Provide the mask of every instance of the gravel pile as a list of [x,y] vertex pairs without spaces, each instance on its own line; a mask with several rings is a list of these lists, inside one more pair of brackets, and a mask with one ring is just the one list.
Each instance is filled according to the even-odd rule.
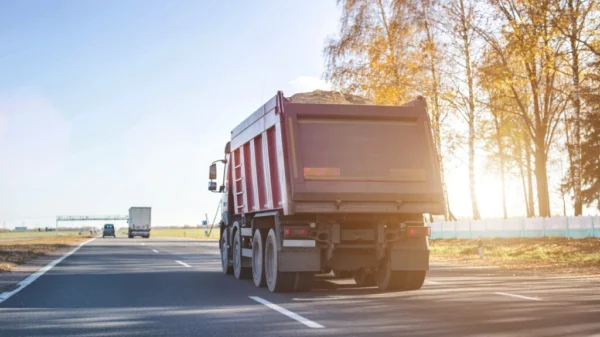
[[291,103],[306,103],[329,104],[364,104],[371,105],[375,103],[368,99],[355,95],[350,94],[346,94],[335,91],[330,91],[316,90],[311,92],[301,93],[296,94],[290,97]]

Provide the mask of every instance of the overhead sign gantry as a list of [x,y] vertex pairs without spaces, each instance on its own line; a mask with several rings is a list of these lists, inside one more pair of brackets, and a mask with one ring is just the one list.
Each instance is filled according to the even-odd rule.
[[114,215],[92,216],[87,216],[64,215],[56,217],[56,231],[58,236],[58,223],[61,221],[114,221],[127,220],[130,218],[126,215]]

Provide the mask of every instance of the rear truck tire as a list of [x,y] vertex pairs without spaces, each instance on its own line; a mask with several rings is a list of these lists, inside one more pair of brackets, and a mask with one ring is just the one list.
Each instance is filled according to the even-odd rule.
[[254,234],[252,244],[252,273],[254,284],[258,287],[262,287],[266,286],[265,270],[264,265],[264,250],[267,233],[264,229],[257,229]]
[[425,280],[426,275],[426,271],[407,271],[407,278],[405,286],[406,291],[407,290],[416,290],[420,289],[423,285]]
[[129,240],[130,239],[131,239],[135,238],[131,235],[128,235]]
[[351,271],[345,271],[337,270],[333,270],[333,273],[336,278],[352,278],[353,276],[353,272]]
[[248,279],[251,275],[251,268],[243,267],[242,245],[241,236],[241,231],[237,230],[234,234],[234,239],[232,252],[233,254],[233,268],[234,276],[239,280],[244,279]]
[[393,271],[391,268],[391,258],[389,253],[379,262],[379,267],[376,273],[376,281],[378,288],[382,291],[388,291],[401,290],[405,289],[406,285],[407,277],[408,276],[406,271]]
[[311,290],[313,285],[314,281],[315,274],[312,272],[297,272],[295,276],[294,282],[293,291],[298,292],[307,292]]
[[228,243],[227,242],[226,234],[221,236],[221,259],[222,273],[226,275],[229,275],[233,273],[233,268],[230,262],[229,255]]
[[268,289],[272,292],[287,292],[292,291],[294,286],[296,273],[294,272],[284,272],[278,271],[278,243],[276,238],[275,229],[270,229],[268,233],[265,245],[264,263],[265,273],[265,277]]
[[375,274],[366,270],[365,268],[360,268],[354,272],[354,280],[357,286],[362,287],[371,287],[376,285],[377,284],[375,276]]

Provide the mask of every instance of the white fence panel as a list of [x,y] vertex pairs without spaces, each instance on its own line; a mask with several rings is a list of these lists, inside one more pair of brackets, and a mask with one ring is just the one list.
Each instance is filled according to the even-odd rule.
[[590,216],[566,217],[562,216],[549,218],[513,218],[509,219],[467,220],[462,220],[454,222],[435,222],[430,224],[432,233],[431,238],[475,238],[480,236],[484,237],[534,237],[553,236],[578,238],[589,237],[600,237],[600,215]]
[[567,219],[566,217],[555,217],[551,218],[545,218],[545,226],[546,230],[557,230],[566,229]]

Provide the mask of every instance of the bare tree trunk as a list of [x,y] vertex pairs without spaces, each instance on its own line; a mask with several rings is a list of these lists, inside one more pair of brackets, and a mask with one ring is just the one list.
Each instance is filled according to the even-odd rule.
[[547,172],[546,163],[546,154],[544,150],[544,140],[537,136],[536,141],[536,146],[534,158],[535,158],[535,171],[538,201],[538,208],[540,217],[549,217],[550,215],[549,193]]
[[561,196],[563,207],[563,216],[567,217],[566,208],[566,195],[565,191],[561,186],[560,190]]
[[519,164],[519,168],[520,174],[523,190],[524,202],[525,200],[526,216],[529,217],[530,217],[531,212],[529,207],[527,190],[527,186],[525,180],[525,176],[522,164]]
[[422,1],[420,6],[416,5],[422,20],[423,29],[426,35],[426,44],[424,49],[429,60],[428,68],[431,78],[431,84],[429,90],[432,96],[433,108],[431,111],[431,116],[434,142],[437,152],[443,191],[445,202],[445,207],[444,214],[447,221],[450,217],[450,207],[447,186],[445,179],[445,174],[442,150],[442,139],[441,135],[442,119],[442,111],[440,105],[440,88],[439,71],[438,44],[435,38],[435,22],[432,27],[429,19],[430,11],[435,4],[432,2]]
[[529,212],[528,217],[535,217],[535,211],[533,193],[533,181],[532,176],[531,157],[531,153],[530,148],[528,142],[525,144],[526,156],[526,167],[528,183],[528,193],[527,200],[528,208]]
[[476,192],[475,161],[475,109],[474,86],[474,77],[471,58],[471,43],[469,40],[469,22],[467,22],[467,15],[464,0],[459,0],[460,16],[461,34],[462,39],[466,70],[466,75],[468,90],[468,111],[467,115],[468,121],[468,129],[469,175],[469,185],[473,219],[477,220],[481,218],[478,206]]
[[530,210],[528,200],[527,187],[525,177],[523,158],[522,143],[521,139],[517,139],[519,140],[516,143],[516,148],[518,160],[518,166],[520,174],[523,191],[524,202],[526,211],[525,215],[529,218],[531,213]]
[[573,0],[569,0],[568,4],[570,15],[570,30],[569,39],[571,50],[572,83],[573,87],[572,101],[574,110],[573,131],[574,135],[572,145],[573,159],[571,168],[573,181],[572,182],[574,197],[574,215],[578,216],[582,214],[581,172],[581,161],[582,163],[580,143],[581,145],[581,111],[580,88],[579,63],[578,36],[579,30],[577,20],[576,11],[578,12],[579,8],[575,8]]
[[500,126],[500,122],[496,114],[494,114],[494,121],[496,141],[497,144],[500,163],[500,170],[502,189],[502,202],[504,219],[507,219],[506,192],[505,183],[505,160],[504,149],[501,132]]

